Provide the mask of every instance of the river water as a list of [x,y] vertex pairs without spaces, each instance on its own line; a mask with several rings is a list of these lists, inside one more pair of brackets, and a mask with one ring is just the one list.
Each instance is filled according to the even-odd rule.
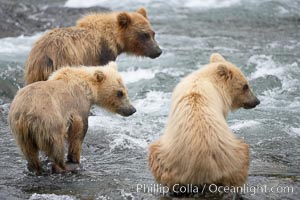
[[[146,7],[159,44],[163,50],[163,54],[157,59],[140,58],[124,55],[118,57],[117,62],[121,73],[129,90],[129,94],[137,110],[133,116],[126,118],[110,114],[97,108],[92,111],[96,114],[89,118],[89,129],[84,142],[81,160],[83,169],[74,174],[35,177],[27,173],[26,164],[11,134],[6,120],[10,102],[18,87],[22,87],[24,63],[33,43],[42,33],[26,36],[4,38],[0,39],[0,163],[0,199],[59,199],[64,200],[77,199],[171,199],[170,195],[163,198],[158,192],[149,192],[137,191],[137,184],[144,184],[149,187],[155,183],[147,167],[147,147],[150,142],[158,138],[163,132],[169,110],[171,93],[174,87],[182,77],[206,64],[211,53],[218,52],[241,68],[249,80],[261,103],[258,107],[252,110],[240,110],[229,115],[228,124],[236,134],[250,144],[251,162],[247,187],[253,189],[242,195],[244,199],[291,199],[296,200],[300,198],[300,94],[300,2],[296,0],[248,0],[209,0],[205,1],[189,0],[152,1],[148,0],[99,1],[93,0],[86,1],[70,0],[66,2],[61,2],[61,6],[76,7],[104,6],[114,10],[134,10],[141,6]],[[266,187],[267,191],[258,191],[258,187]],[[205,197],[209,199],[223,199],[218,197]]]

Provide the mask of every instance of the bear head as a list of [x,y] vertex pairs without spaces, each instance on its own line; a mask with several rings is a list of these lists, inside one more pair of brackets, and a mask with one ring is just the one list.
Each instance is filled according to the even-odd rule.
[[215,53],[211,55],[210,60],[211,63],[215,63],[216,71],[215,69],[218,84],[227,95],[228,93],[228,99],[230,99],[230,109],[235,110],[242,107],[242,108],[249,109],[256,107],[260,102],[258,98],[254,95],[252,91],[248,81],[245,76],[241,71],[241,70],[231,63],[225,60],[220,54]]
[[128,97],[128,93],[127,89],[124,84],[120,74],[119,74],[117,70],[117,66],[114,62],[110,62],[108,65],[101,67],[93,72],[92,83],[92,88],[94,100],[94,103],[114,113],[117,113],[123,116],[129,116],[136,112],[136,109],[132,106]]
[[147,16],[147,12],[145,8],[141,8],[134,12],[130,13],[126,12],[122,12],[118,14],[117,19],[120,32],[120,37],[123,42],[124,46],[124,50],[125,52],[139,56],[144,56],[152,58],[155,58],[160,56],[162,52],[155,39],[155,33],[151,27],[150,23]]

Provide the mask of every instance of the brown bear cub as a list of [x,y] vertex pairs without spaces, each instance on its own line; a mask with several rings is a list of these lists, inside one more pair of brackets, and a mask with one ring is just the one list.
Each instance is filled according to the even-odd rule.
[[229,110],[235,110],[241,107],[247,109],[256,107],[260,102],[252,92],[246,78],[240,70],[234,65],[226,60],[219,54],[212,54],[210,63],[199,70],[192,73],[183,79],[176,87],[173,93],[172,98],[171,109],[166,127],[164,133],[161,138],[150,145],[149,152],[149,166],[156,180],[160,183],[167,186],[172,190],[176,185],[185,186],[191,185],[198,186],[202,186],[205,184],[213,184],[225,186],[240,186],[246,182],[248,174],[249,160],[249,146],[243,141],[237,138],[230,129],[226,121]]
[[64,148],[66,137],[68,141],[68,147],[67,164],[80,164],[81,146],[88,128],[88,117],[91,106],[95,104],[112,112],[117,113],[123,116],[129,116],[136,112],[135,108],[131,104],[128,98],[127,90],[118,71],[115,63],[111,62],[107,66],[101,67],[64,67],[55,72],[50,76],[48,81],[43,81],[34,83],[27,86],[18,91],[11,105],[9,113],[9,121],[13,134],[27,161],[29,170],[41,174],[42,171],[39,159],[39,150],[43,151],[53,162],[54,171],[59,172],[68,171],[68,166],[65,165],[64,156]]
[[73,27],[55,29],[47,33],[38,40],[34,45],[27,59],[25,67],[25,84],[27,85],[34,82],[47,80],[49,75],[56,70],[64,66],[77,66],[81,65],[90,66],[95,66],[104,65],[111,61],[115,61],[118,55],[125,53],[154,58],[160,56],[162,52],[154,39],[155,34],[151,27],[150,23],[147,17],[147,12],[143,7],[134,12],[119,12],[95,14],[88,15],[77,21],[77,25]]

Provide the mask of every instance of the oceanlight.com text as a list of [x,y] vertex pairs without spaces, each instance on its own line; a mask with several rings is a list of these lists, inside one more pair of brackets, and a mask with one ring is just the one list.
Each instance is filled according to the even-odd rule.
[[168,187],[160,184],[137,184],[136,187],[136,192],[148,193],[157,194],[167,195],[171,191],[175,193],[198,193],[203,194],[204,192],[217,193],[248,193],[252,195],[254,195],[258,193],[293,193],[295,189],[291,186],[279,186],[257,185],[251,185],[245,184],[242,186],[237,187],[229,186],[219,186],[215,184],[205,184],[201,187],[195,185],[189,184],[184,186],[177,184],[176,184],[171,188]]

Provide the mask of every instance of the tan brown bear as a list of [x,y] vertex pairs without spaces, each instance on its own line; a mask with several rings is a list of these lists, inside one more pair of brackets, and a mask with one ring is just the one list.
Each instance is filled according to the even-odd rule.
[[205,184],[213,184],[227,186],[240,186],[247,180],[247,176],[249,163],[249,146],[234,135],[228,126],[226,119],[228,112],[242,107],[246,109],[253,108],[261,102],[255,97],[250,88],[248,81],[240,70],[231,63],[227,61],[219,54],[212,54],[209,64],[185,77],[176,87],[173,94],[172,99],[171,109],[166,127],[164,133],[161,138],[150,145],[149,152],[149,166],[156,180],[160,183],[166,185],[172,189],[177,184],[184,186],[189,184],[201,186]]
[[77,66],[81,65],[92,66],[104,65],[111,61],[115,61],[118,55],[125,53],[154,58],[158,57],[162,52],[154,38],[155,34],[151,27],[150,23],[147,17],[147,12],[143,7],[134,12],[121,12],[94,14],[87,15],[78,21],[76,26],[72,27],[55,29],[47,33],[38,40],[34,45],[28,57],[25,67],[25,85],[38,81],[46,80],[51,73],[63,66]]
[[75,163],[79,164],[80,160],[81,146],[88,128],[88,117],[91,106],[95,104],[112,112],[117,113],[123,116],[131,116],[136,110],[130,103],[125,86],[119,73],[117,72],[115,63],[110,62],[107,66],[101,67],[64,67],[53,73],[48,81],[43,81],[34,83],[27,86],[18,91],[11,105],[9,113],[9,122],[14,136],[25,157],[28,162],[28,170],[41,174],[41,167],[39,159],[39,150],[43,151],[54,163],[54,169],[58,172],[62,172],[67,169],[64,160],[64,149],[65,139],[68,138],[68,163]]

